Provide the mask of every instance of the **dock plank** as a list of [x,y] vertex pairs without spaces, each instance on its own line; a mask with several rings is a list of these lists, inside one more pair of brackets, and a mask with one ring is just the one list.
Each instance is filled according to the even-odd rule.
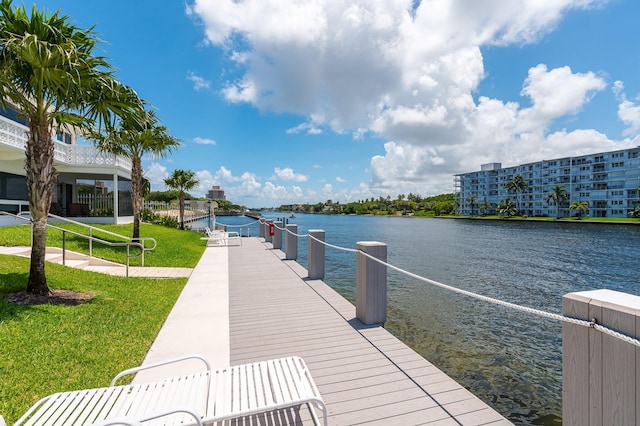
[[[305,359],[327,405],[330,425],[383,424],[422,425],[507,425],[511,423],[380,326],[365,326],[355,318],[355,307],[321,280],[308,280],[304,269],[298,263],[282,259],[285,254],[257,238],[246,238],[242,246],[229,248],[229,323],[231,364],[236,364],[283,356],[298,355]],[[312,424],[310,415],[304,410],[275,414],[267,419],[252,419],[259,424]]]

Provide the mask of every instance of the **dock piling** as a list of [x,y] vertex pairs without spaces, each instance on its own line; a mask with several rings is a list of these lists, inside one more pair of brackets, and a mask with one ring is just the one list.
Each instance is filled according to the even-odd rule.
[[283,222],[282,222],[278,220],[273,222],[274,224],[273,246],[273,249],[282,249],[282,233],[283,231],[279,228],[282,228]]
[[[624,341],[596,329],[574,324],[563,322],[562,336],[563,408],[563,424],[569,426],[614,424],[619,425],[640,424],[640,411],[637,407],[640,399],[640,370],[636,366],[640,357],[640,348],[629,342]],[[638,340],[640,332],[640,297],[610,290],[593,290],[566,294],[562,300],[562,314],[566,316],[596,323]]]
[[298,243],[296,234],[298,233],[298,226],[295,224],[287,224],[285,228],[288,232],[286,232],[285,251],[285,260],[297,260],[298,250]]
[[319,241],[325,242],[325,230],[308,230],[309,237],[308,240],[308,275],[309,279],[324,279],[325,267],[325,245]]
[[382,261],[386,262],[387,258],[387,244],[379,242],[357,242],[356,246],[359,251],[356,255],[356,292],[355,296],[356,308],[356,317],[363,323],[368,325],[377,324],[384,324],[387,318],[387,267],[384,265],[368,257],[361,252],[366,253]]

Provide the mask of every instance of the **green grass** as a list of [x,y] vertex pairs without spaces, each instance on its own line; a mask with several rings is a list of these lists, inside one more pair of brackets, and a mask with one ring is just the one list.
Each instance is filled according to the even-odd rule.
[[[153,237],[158,242],[155,250],[145,252],[145,266],[186,267],[195,267],[205,248],[204,242],[200,240],[201,234],[196,232],[179,230],[151,224],[141,224],[140,233],[141,237]],[[0,246],[9,246],[30,245],[30,228],[27,224],[8,227],[0,227]],[[93,251],[94,256],[124,264],[126,260],[126,247],[111,247],[94,242]],[[65,232],[66,249],[86,254],[90,253],[88,240]],[[132,235],[133,225],[93,225],[102,229],[128,237]],[[53,247],[62,247],[63,239],[63,232],[49,227],[47,237],[47,245]],[[55,225],[85,235],[89,235],[89,229],[76,225],[66,224]],[[94,231],[92,236],[112,242],[120,242],[124,241],[110,235]],[[130,265],[137,266],[141,264],[141,258],[130,258]],[[132,249],[132,253],[140,252],[136,249]]]
[[26,289],[30,260],[12,256],[0,256],[0,414],[4,416],[7,424],[12,424],[34,403],[42,397],[58,391],[107,386],[115,374],[124,369],[140,364],[184,286],[187,279],[153,279],[116,277],[74,269],[48,263],[46,267],[48,283],[51,288],[96,293],[92,302],[77,306],[46,305],[28,306],[11,305],[3,300],[6,294]]

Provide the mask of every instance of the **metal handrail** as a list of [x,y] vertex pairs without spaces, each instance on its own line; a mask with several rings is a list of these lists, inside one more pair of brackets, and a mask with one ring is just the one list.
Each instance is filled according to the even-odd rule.
[[[80,225],[90,229],[90,236],[56,226],[47,222],[47,227],[58,230],[62,232],[62,264],[66,266],[66,233],[68,233],[89,240],[89,256],[92,257],[92,247],[94,241],[98,243],[113,247],[127,247],[126,262],[126,278],[129,274],[130,258],[141,257],[142,265],[144,267],[144,252],[148,250],[153,250],[157,245],[155,238],[140,238],[140,242],[129,241],[127,242],[113,242],[101,239],[93,236],[93,229],[123,239],[131,240],[130,238],[99,228],[89,225],[52,214],[47,215],[49,216],[73,224]],[[0,214],[7,215],[16,219],[31,223],[31,220],[22,216],[30,213],[28,212],[22,212],[17,215],[4,211],[0,211]],[[131,247],[136,247],[140,249],[140,254],[131,254]],[[153,241],[153,246],[149,248],[145,247],[145,241]]]
[[[109,231],[96,227],[80,222],[69,219],[68,218],[49,213],[48,216],[60,220],[73,224],[82,226],[89,229],[90,235],[88,236],[93,237],[93,230],[96,230],[100,232],[126,240],[131,240],[131,244],[137,242],[142,244],[143,249],[141,254],[142,260],[142,266],[144,266],[144,251],[151,251],[155,249],[157,245],[157,243],[155,239],[151,237],[139,238],[135,241],[131,238]],[[154,244],[150,247],[146,248],[146,242],[149,241]],[[89,255],[92,256],[92,245],[90,240]]]

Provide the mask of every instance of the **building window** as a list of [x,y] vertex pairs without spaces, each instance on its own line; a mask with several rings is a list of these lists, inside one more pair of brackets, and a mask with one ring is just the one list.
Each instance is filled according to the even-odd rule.
[[26,177],[7,173],[0,172],[0,199],[15,200],[28,200],[26,181]]

